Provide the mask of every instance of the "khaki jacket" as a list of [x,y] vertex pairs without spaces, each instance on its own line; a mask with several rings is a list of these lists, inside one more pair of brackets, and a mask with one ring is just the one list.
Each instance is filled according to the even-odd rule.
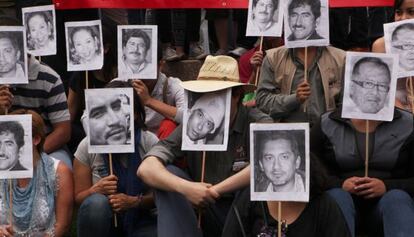
[[[266,56],[265,60],[267,59],[272,68],[264,68],[264,64],[261,70],[269,70],[273,72],[274,76],[275,77],[271,78],[261,75],[257,96],[257,101],[260,108],[266,112],[270,112],[274,106],[281,102],[285,101],[283,100],[278,101],[267,97],[269,96],[270,88],[261,88],[261,85],[270,85],[269,83],[273,84],[276,88],[271,91],[281,95],[291,95],[293,79],[296,71],[296,67],[289,52],[289,49],[282,46],[266,51]],[[341,91],[344,72],[345,60],[345,53],[343,50],[328,46],[329,47],[322,47],[322,52],[317,64],[319,70],[321,75],[326,107],[328,111],[335,109],[338,98]]]

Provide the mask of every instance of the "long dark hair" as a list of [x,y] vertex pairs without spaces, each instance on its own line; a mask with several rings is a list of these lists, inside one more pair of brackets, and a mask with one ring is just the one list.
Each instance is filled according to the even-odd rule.
[[394,3],[394,11],[400,8],[403,3],[405,0],[395,0]]

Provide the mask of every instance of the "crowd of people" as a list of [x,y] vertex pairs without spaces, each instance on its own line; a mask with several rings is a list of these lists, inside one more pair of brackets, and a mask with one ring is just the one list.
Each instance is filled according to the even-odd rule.
[[[33,178],[0,180],[0,237],[23,236],[67,236],[71,226],[75,226],[77,236],[180,237],[277,236],[278,223],[282,223],[283,237],[314,236],[354,237],[364,232],[370,236],[408,237],[414,234],[414,120],[409,94],[397,92],[406,89],[406,78],[396,93],[393,121],[370,121],[368,128],[365,120],[343,118],[341,114],[344,85],[346,50],[385,52],[385,44],[380,32],[373,32],[359,45],[334,45],[339,39],[331,40],[332,46],[300,48],[287,48],[280,37],[264,37],[261,48],[257,37],[246,37],[247,10],[207,10],[206,18],[210,21],[212,48],[218,49],[209,55],[200,43],[200,9],[178,10],[98,10],[96,15],[84,12],[56,11],[57,22],[98,18],[102,20],[103,52],[99,51],[97,30],[89,27],[79,27],[69,32],[68,40],[73,49],[67,57],[72,63],[82,65],[91,61],[90,55],[104,56],[102,69],[85,72],[68,72],[58,64],[67,60],[60,40],[63,24],[53,29],[50,15],[31,14],[24,23],[18,21],[19,9],[28,4],[23,1],[0,0],[0,26],[26,26],[31,40],[28,44],[32,50],[45,50],[55,41],[52,31],[58,32],[56,56],[38,58],[28,54],[28,84],[0,85],[0,113],[17,115],[30,114],[32,118]],[[283,123],[306,122],[310,124],[310,202],[282,202],[282,219],[278,219],[278,204],[273,201],[250,201],[250,123]],[[262,173],[257,190],[266,191],[290,189],[301,191],[305,190],[297,142],[288,132],[275,136],[264,133],[255,162]],[[157,79],[124,80],[117,70],[117,24],[148,24],[158,24]],[[391,74],[386,65],[371,58],[365,58],[357,62],[352,72],[352,108],[367,113],[379,113],[388,94]],[[290,34],[287,40],[322,39],[316,30],[321,16],[319,0],[293,0],[288,9]],[[25,170],[18,158],[24,143],[22,128],[12,123],[0,123],[0,171]],[[126,73],[135,74],[147,69],[142,64],[136,69],[135,61],[144,61],[152,42],[141,29],[125,30],[122,42],[121,63]],[[23,66],[16,63],[21,53],[15,45],[15,40],[0,32],[0,75],[23,73]],[[184,82],[163,72],[164,64],[187,58],[203,61],[197,79]],[[254,20],[262,31],[272,30],[277,0],[253,0]],[[133,96],[126,98],[90,94],[96,103],[89,105],[85,100],[87,88],[132,88]],[[394,22],[414,18],[414,0],[395,0],[393,11]],[[90,152],[89,140],[95,145],[115,145],[130,143],[136,149],[133,153],[103,154]],[[181,148],[186,139],[196,144],[221,143],[228,134],[228,145],[226,151],[186,151]],[[197,96],[186,112],[185,90]],[[332,17],[331,27],[352,26],[339,20],[340,14]],[[134,104],[128,121],[123,117],[123,104]],[[230,105],[225,104],[222,90],[231,90]],[[223,120],[229,111],[229,132],[224,134]],[[369,174],[365,175],[365,153],[369,154]],[[413,52],[411,45],[398,48],[408,54]],[[88,40],[87,47],[77,47],[79,39]],[[274,162],[279,162],[284,169],[276,172]],[[411,69],[414,64],[408,60],[402,64]],[[188,124],[183,124],[183,116],[189,112]],[[127,122],[133,123],[133,138]],[[401,40],[397,32],[394,40]],[[370,141],[366,145],[366,132]],[[36,4],[51,3],[46,0]]]

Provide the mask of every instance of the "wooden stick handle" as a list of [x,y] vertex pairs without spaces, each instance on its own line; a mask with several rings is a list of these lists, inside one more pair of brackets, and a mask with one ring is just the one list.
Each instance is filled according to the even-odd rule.
[[13,221],[13,194],[12,179],[10,179],[8,180],[9,186],[9,208],[10,206],[9,211],[9,225],[12,225]]
[[[260,68],[261,67],[257,68],[255,78],[255,86],[259,85],[258,84],[260,72]],[[262,51],[263,41],[263,36],[260,37],[259,51]]]
[[410,94],[411,99],[410,103],[411,101],[411,108],[413,115],[414,113],[414,98],[413,83],[413,78],[411,75],[409,78]]
[[88,80],[89,82],[88,77],[88,71],[85,71],[85,78],[86,82],[85,85],[87,90],[89,87],[89,85]]
[[304,66],[304,81],[307,82],[308,80],[308,49],[309,48],[305,47],[305,51]]
[[[113,168],[112,155],[113,154],[109,153],[109,167],[110,175],[113,175]],[[114,226],[117,227],[118,225],[117,216],[115,212],[114,214]]]
[[282,235],[281,236],[282,232],[281,234],[282,230],[282,204],[281,206],[282,202],[280,201],[278,201],[278,215],[277,213],[278,217],[278,230],[277,228],[278,237],[281,237]]
[[365,177],[368,177],[368,170],[369,154],[369,120],[366,120],[366,136],[365,140],[366,144],[365,149]]
[[[205,182],[204,181],[205,175],[205,163],[206,155],[206,151],[203,151],[202,155],[202,159],[201,176],[201,183]],[[201,228],[201,217],[202,219],[201,209],[199,209],[198,214],[198,228]]]

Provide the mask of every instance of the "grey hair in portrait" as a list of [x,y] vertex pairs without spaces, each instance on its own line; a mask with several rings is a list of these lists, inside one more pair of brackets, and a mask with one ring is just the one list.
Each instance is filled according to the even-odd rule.
[[377,67],[381,67],[385,70],[388,77],[391,81],[391,72],[388,65],[384,61],[379,58],[373,57],[364,57],[360,59],[354,64],[354,66],[352,72],[352,76],[359,76],[360,74],[360,66],[366,63],[372,63],[376,65]]
[[292,0],[289,5],[288,8],[288,12],[290,16],[293,10],[293,9],[307,5],[309,5],[313,14],[315,18],[316,19],[320,17],[321,15],[321,4],[320,0]]

